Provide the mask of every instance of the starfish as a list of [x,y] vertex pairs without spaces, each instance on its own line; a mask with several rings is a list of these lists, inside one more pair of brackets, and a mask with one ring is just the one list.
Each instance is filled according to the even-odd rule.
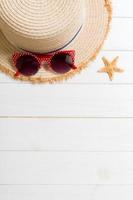
[[116,72],[120,73],[124,72],[124,70],[120,68],[117,67],[117,64],[119,57],[117,57],[111,62],[109,62],[104,56],[102,59],[105,65],[105,66],[97,72],[102,73],[107,73],[111,81],[112,81],[114,77],[114,73]]

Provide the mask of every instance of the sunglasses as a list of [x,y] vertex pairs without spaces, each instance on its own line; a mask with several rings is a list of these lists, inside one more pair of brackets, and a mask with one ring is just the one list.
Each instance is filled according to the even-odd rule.
[[73,50],[70,51],[61,51],[56,53],[48,54],[34,54],[27,52],[26,53],[20,52],[15,52],[12,57],[12,60],[16,70],[15,76],[23,75],[26,76],[32,76],[36,74],[42,66],[44,67],[44,65],[41,64],[44,63],[48,65],[49,69],[50,70],[56,73],[63,74],[68,72],[73,69],[77,69],[77,68],[74,63],[75,55],[75,51]]

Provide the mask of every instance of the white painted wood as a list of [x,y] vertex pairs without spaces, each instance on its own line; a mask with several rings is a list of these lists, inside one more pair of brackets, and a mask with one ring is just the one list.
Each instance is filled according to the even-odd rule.
[[43,116],[48,117],[46,116],[71,117],[133,117],[133,108],[132,104],[133,100],[133,85],[77,85],[79,86],[71,85],[52,85],[54,86],[48,85],[15,85],[4,85],[0,84],[0,116]]
[[102,186],[98,185],[90,186],[69,186],[64,185],[66,186],[61,185],[63,186],[0,186],[0,198],[3,200],[38,200],[36,199],[41,200],[47,199],[52,200],[66,200],[70,199],[75,200],[89,200],[87,199],[96,200],[113,200],[111,199],[117,200],[115,199],[122,200],[132,200],[133,194],[133,187],[131,186]]
[[115,185],[120,184],[133,184],[133,163],[132,161],[133,157],[133,153],[115,153],[117,152],[111,153],[90,152],[85,153],[85,152],[81,153],[77,152],[44,152],[0,152],[0,184],[81,184],[79,185],[86,184],[111,184]]
[[113,19],[110,32],[108,38],[108,39],[104,47],[105,50],[133,50],[133,44],[132,40],[133,36],[133,18],[115,18],[117,19]]
[[85,151],[123,151],[133,151],[133,119],[0,119],[0,151],[18,151],[16,150],[23,151],[48,151],[52,152],[57,151],[78,151],[76,152]]
[[111,0],[113,5],[113,16],[116,17],[133,17],[132,7],[133,5],[132,0]]

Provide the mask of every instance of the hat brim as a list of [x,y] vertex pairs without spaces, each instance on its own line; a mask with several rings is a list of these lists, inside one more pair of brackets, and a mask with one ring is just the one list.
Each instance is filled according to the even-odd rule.
[[85,7],[86,11],[85,22],[80,32],[76,38],[65,48],[62,50],[75,50],[76,54],[75,63],[78,68],[67,73],[62,75],[54,73],[51,72],[47,70],[41,69],[36,75],[28,77],[21,75],[18,77],[14,76],[16,71],[13,66],[12,63],[11,59],[13,52],[19,50],[16,48],[8,42],[1,32],[0,33],[0,70],[13,78],[25,81],[29,81],[35,83],[53,83],[53,82],[65,80],[73,76],[80,71],[88,66],[88,64],[94,60],[98,54],[101,49],[109,31],[110,23],[112,16],[112,8],[110,0],[85,0]]

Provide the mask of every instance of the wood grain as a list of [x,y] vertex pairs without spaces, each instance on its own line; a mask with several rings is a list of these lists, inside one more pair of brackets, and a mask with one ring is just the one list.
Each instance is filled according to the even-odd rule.
[[113,16],[116,17],[129,18],[133,17],[132,6],[132,1],[130,0],[125,0],[127,1],[123,0],[111,0],[111,1],[113,5]]
[[59,200],[66,200],[70,199],[77,200],[86,200],[90,199],[97,200],[110,200],[114,199],[127,200],[132,200],[133,192],[133,187],[131,186],[103,186],[99,185],[89,186],[70,186],[66,185],[54,186],[47,185],[49,186],[39,186],[35,185],[37,186],[0,186],[0,196],[2,200],[37,200],[35,199],[42,200],[46,199]]
[[106,152],[110,151],[111,152],[124,152],[133,151],[133,137],[132,133],[133,127],[133,119],[62,119],[22,119],[24,118],[18,119],[1,119],[0,122],[1,131],[0,136],[0,151],[29,151],[62,152],[88,152],[100,152],[98,151]]
[[47,85],[43,86],[43,85],[39,86],[37,85],[33,87],[32,85],[20,85],[17,87],[14,85],[8,85],[0,84],[0,116],[32,116],[39,117],[37,116],[54,117],[56,116],[61,117],[133,117],[133,109],[132,105],[133,99],[133,86],[131,85],[80,85],[76,86],[72,85]]
[[132,152],[120,153],[112,152],[108,153],[102,152],[56,152],[0,152],[0,184],[55,184],[53,185],[60,184],[78,184],[82,185],[91,184],[111,184],[115,185],[119,184],[123,185],[128,184],[133,184],[133,161],[132,163],[133,154]]

